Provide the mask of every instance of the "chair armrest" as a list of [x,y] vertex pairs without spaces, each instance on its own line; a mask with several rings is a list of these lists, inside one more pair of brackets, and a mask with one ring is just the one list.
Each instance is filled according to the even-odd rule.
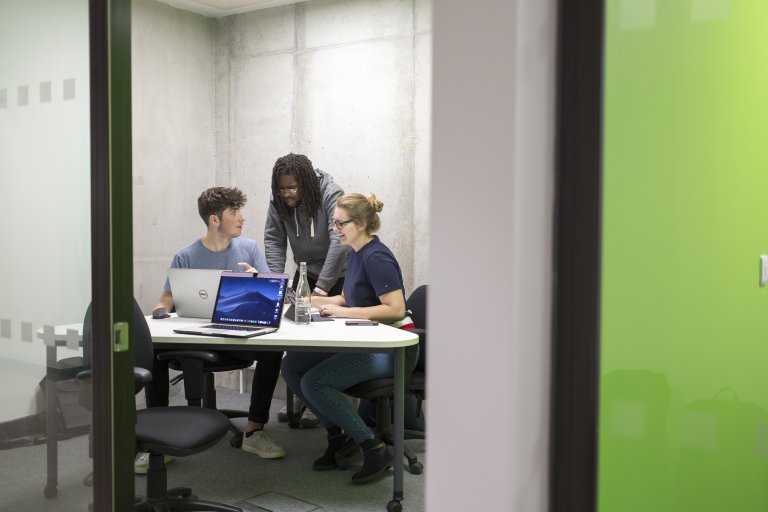
[[92,377],[92,369],[86,369],[88,370],[83,370],[77,373],[75,377],[75,380],[79,382],[84,380],[89,379]]
[[[133,371],[134,377],[134,382],[146,383],[152,380],[152,375],[150,371],[146,369],[139,367],[134,367]],[[77,381],[83,381],[92,377],[92,369],[80,371],[75,377]]]
[[138,367],[134,367],[133,371],[134,375],[134,382],[145,383],[152,381],[152,375],[150,371],[144,368]]

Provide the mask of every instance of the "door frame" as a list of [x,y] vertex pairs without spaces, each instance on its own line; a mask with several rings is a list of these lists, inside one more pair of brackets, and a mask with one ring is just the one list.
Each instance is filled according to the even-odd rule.
[[597,509],[597,461],[598,439],[600,280],[601,253],[603,53],[605,8],[603,0],[583,3],[558,0],[557,110],[556,131],[555,272],[553,315],[551,411],[550,512],[591,512]]
[[133,376],[133,350],[130,341],[125,350],[117,348],[114,325],[121,322],[128,322],[128,334],[133,310],[132,273],[131,148],[131,49],[130,44],[131,0],[89,0],[89,13],[91,146],[91,240],[93,345],[92,350],[93,384],[93,437],[94,511],[130,510],[134,503],[135,406]]

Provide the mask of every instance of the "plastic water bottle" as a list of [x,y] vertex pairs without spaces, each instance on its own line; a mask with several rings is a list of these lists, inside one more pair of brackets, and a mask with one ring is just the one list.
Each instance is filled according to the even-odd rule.
[[307,271],[306,262],[300,262],[300,274],[298,286],[296,288],[295,311],[295,323],[301,325],[306,325],[310,324],[311,318],[311,294],[309,284],[307,277]]

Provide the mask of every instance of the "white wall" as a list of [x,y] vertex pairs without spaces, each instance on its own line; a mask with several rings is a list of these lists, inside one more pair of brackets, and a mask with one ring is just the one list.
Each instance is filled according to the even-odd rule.
[[[81,321],[90,296],[90,212],[88,4],[85,0],[43,0],[32,3],[24,0],[3,1],[3,13],[0,19],[0,184],[5,220],[0,226],[0,284],[0,389],[4,390],[0,404],[0,422],[30,415],[40,409],[38,381],[45,375],[45,347],[35,332],[42,327]],[[75,351],[60,350],[60,356],[75,355]]]
[[[202,234],[203,227],[196,214],[195,198],[203,189],[214,185],[237,186],[247,193],[245,235],[263,243],[263,229],[270,192],[271,169],[277,158],[291,151],[306,154],[317,167],[327,170],[346,191],[373,192],[385,203],[380,236],[395,251],[403,269],[408,291],[426,280],[430,158],[431,3],[427,0],[320,0],[255,11],[215,20],[183,11],[149,0],[134,1],[134,220],[135,293],[144,310],[149,310],[160,292],[164,272],[174,252]],[[181,190],[167,184],[180,182]],[[184,68],[196,62],[193,72]]]
[[[477,510],[529,512],[547,511],[549,376],[553,176],[555,0],[466,1],[442,0],[434,3],[434,92],[432,214],[430,273],[429,434],[425,476],[427,480],[427,511],[434,512]],[[465,279],[459,288],[450,277],[467,268],[481,272],[483,279]],[[456,323],[479,306],[484,310],[481,321]]]

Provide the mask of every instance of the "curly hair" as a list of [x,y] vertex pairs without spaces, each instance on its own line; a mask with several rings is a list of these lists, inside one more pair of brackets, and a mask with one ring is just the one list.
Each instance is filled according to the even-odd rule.
[[311,218],[322,205],[322,194],[320,188],[319,178],[315,174],[312,162],[304,155],[289,153],[288,155],[278,158],[273,168],[272,179],[272,199],[276,209],[281,218],[286,219],[292,214],[291,209],[283,201],[280,195],[279,177],[284,176],[294,176],[297,182],[307,218]]
[[224,211],[230,208],[234,210],[239,210],[245,205],[247,198],[245,194],[237,188],[213,187],[202,192],[198,199],[198,210],[201,217],[208,227],[210,215],[214,214],[221,219]]
[[363,227],[368,235],[376,232],[380,227],[380,219],[378,213],[382,211],[384,205],[382,201],[378,200],[373,193],[367,196],[359,193],[349,193],[342,196],[337,202],[336,207],[345,210],[350,219],[357,225]]

